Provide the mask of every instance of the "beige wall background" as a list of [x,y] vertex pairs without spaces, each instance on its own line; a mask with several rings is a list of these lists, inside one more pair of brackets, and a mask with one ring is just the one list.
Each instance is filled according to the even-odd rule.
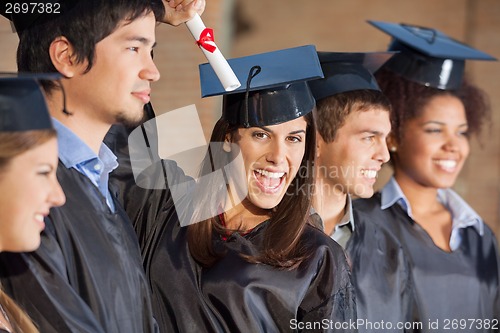
[[[207,0],[207,7],[203,17],[206,26],[214,29],[216,42],[223,53],[229,58],[314,43],[320,51],[356,52],[383,51],[389,42],[389,37],[366,23],[368,19],[415,24],[438,29],[449,35],[500,59],[500,0],[494,0],[331,0],[301,1],[297,0],[275,1],[253,0]],[[500,97],[498,89],[500,78],[500,62],[479,62],[469,61],[465,69],[475,82],[489,94],[493,111],[490,130],[484,133],[481,142],[472,141],[472,152],[456,184],[455,188],[485,220],[500,240]],[[197,65],[207,61],[197,48],[191,35],[184,25],[177,27],[160,25],[157,30],[158,46],[155,52],[155,60],[163,76],[153,87],[152,101],[158,115],[193,103],[196,107],[207,137],[214,123],[220,115],[220,98],[214,97],[201,99]],[[16,71],[15,52],[18,40],[6,19],[0,17],[0,71]],[[377,185],[382,185],[390,174],[387,170]],[[164,142],[165,147],[172,143]]]

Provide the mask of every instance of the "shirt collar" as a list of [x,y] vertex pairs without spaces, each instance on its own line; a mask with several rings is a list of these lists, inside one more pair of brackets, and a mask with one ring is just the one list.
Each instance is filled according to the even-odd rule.
[[106,169],[110,172],[118,166],[117,157],[104,143],[102,143],[99,151],[99,156],[96,155],[92,149],[68,128],[56,119],[52,118],[54,126],[57,132],[58,140],[59,158],[67,168],[76,167],[76,166],[95,159],[101,160]]
[[[450,239],[450,246],[454,251],[459,245],[461,239],[458,231],[463,228],[474,227],[481,237],[484,233],[484,223],[478,214],[455,192],[451,189],[438,189],[437,195],[439,200],[450,212],[452,216],[452,231]],[[411,207],[408,201],[394,177],[393,176],[381,191],[381,209],[383,210],[388,208],[397,203],[405,210],[409,217],[413,218],[411,211]]]
[[484,222],[476,212],[454,191],[450,189],[438,189],[438,200],[452,213],[452,228],[451,243],[453,244],[455,237],[458,237],[458,230],[463,228],[474,227],[481,237],[484,233]]
[[112,152],[112,150],[103,143],[102,142],[99,153],[99,158],[103,163],[105,167],[105,168],[109,173],[111,172],[118,167],[119,164],[117,160],[117,156]]
[[401,206],[410,217],[413,218],[410,205],[408,201],[394,177],[391,178],[381,191],[381,209],[384,210],[392,206],[397,203]]
[[[345,209],[346,211],[344,215],[340,221],[335,227],[334,232],[338,228],[345,225],[350,225],[350,229],[354,232],[355,225],[353,216],[352,203],[352,199],[351,197],[348,193],[347,196],[346,205]],[[310,213],[310,217],[312,218],[316,225],[320,225],[322,230],[323,228],[324,230],[324,225],[322,219],[312,206],[311,205]]]
[[354,231],[355,227],[352,208],[352,201],[351,197],[348,193],[347,196],[346,205],[345,209],[346,211],[340,222],[339,222],[335,228],[336,229],[339,227],[349,224],[352,231]]
[[96,154],[75,134],[68,128],[56,119],[52,118],[54,126],[57,132],[58,140],[59,158],[66,167],[70,168],[87,161],[97,158]]

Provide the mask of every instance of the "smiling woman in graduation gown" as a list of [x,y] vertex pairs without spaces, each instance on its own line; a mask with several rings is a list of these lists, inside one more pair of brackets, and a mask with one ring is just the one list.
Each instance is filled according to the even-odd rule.
[[[74,169],[67,169],[61,161],[56,174],[66,193],[66,205],[51,212],[51,217],[45,219],[46,226],[41,247],[33,255],[44,260],[31,260],[27,254],[6,254],[2,258],[3,262],[8,264],[8,273],[10,277],[7,283],[17,301],[33,314],[40,309],[54,308],[53,314],[64,314],[59,318],[36,317],[37,323],[47,331],[62,332],[78,331],[87,332],[118,332],[120,327],[129,327],[128,332],[152,332],[154,324],[151,315],[148,285],[143,272],[135,233],[126,214],[117,202],[117,212],[110,212],[105,199],[94,185],[84,176]],[[98,287],[92,282],[96,280],[110,281],[108,285]],[[109,279],[110,272],[120,272],[120,279]],[[113,317],[111,313],[134,314],[123,318]],[[104,263],[100,259],[99,253],[105,253],[110,260]],[[26,284],[30,286],[30,295],[20,292]],[[112,313],[104,306],[114,299]],[[62,287],[70,283],[73,289]],[[88,252],[96,254],[95,256],[83,255]],[[106,238],[106,242],[95,241]],[[79,290],[78,296],[72,289]]]
[[419,331],[426,332],[464,331],[469,332],[493,332],[499,330],[500,303],[500,270],[498,246],[494,234],[473,209],[455,192],[451,189],[469,153],[469,136],[479,133],[488,111],[486,99],[480,90],[463,77],[465,59],[493,60],[490,56],[460,43],[433,29],[382,22],[370,22],[395,38],[389,49],[401,52],[388,61],[376,75],[381,89],[391,99],[393,131],[387,140],[395,174],[381,191],[371,198],[353,201],[354,215],[357,220],[365,219],[367,224],[374,220],[373,226],[397,240],[408,266],[392,273],[387,271],[388,278],[401,276],[396,272],[408,273],[412,297],[413,321],[421,324]]
[[[163,161],[145,170],[137,179],[138,186],[129,186],[125,207],[137,225],[146,225],[147,234],[142,243],[146,273],[152,288],[154,313],[161,330],[165,332],[276,332],[315,329],[319,331],[356,331],[352,324],[356,319],[355,300],[348,266],[342,249],[321,231],[307,224],[310,203],[307,194],[310,174],[281,180],[290,183],[289,191],[296,191],[297,196],[284,196],[283,201],[296,202],[287,215],[279,204],[281,198],[272,197],[274,209],[261,209],[243,195],[244,204],[263,214],[253,218],[253,225],[243,214],[237,224],[231,221],[231,210],[224,205],[228,186],[214,178],[198,182],[192,191],[193,181],[184,175],[172,161]],[[246,100],[245,89],[225,97],[223,116],[214,129],[211,142],[220,142],[219,149],[215,148],[211,151],[215,165],[205,164],[207,175],[225,168],[239,158],[233,154],[240,144],[256,139],[272,140],[281,147],[308,147],[298,161],[304,165],[314,154],[312,111],[314,100],[305,82],[286,84],[293,81],[304,81],[308,76],[278,82],[263,89],[266,80],[273,80],[273,74],[264,64],[277,65],[278,59],[306,59],[310,56],[315,67],[309,78],[321,76],[315,48],[306,47],[287,53],[272,54],[270,61],[266,54],[246,58],[240,71],[235,65],[237,75],[245,81],[252,66],[261,64],[262,72],[256,75]],[[238,144],[225,142],[230,126],[240,137]],[[202,222],[191,224],[195,218],[209,211],[216,211],[215,215]],[[272,233],[285,241],[278,246],[269,242]],[[270,249],[281,251],[278,256],[262,255]],[[212,230],[207,233],[194,231],[193,227],[206,228]],[[230,184],[234,185],[234,174],[226,173]],[[294,125],[292,133],[278,134]],[[234,147],[227,152],[225,144]],[[231,208],[242,209],[242,203]],[[267,111],[257,114],[261,107]],[[243,177],[239,185],[248,181]],[[255,201],[262,200],[257,193]],[[284,218],[275,215],[281,212]],[[202,244],[198,250],[192,248]],[[304,201],[297,200],[302,195]]]
[[[57,75],[22,75],[10,73],[5,73],[0,76],[0,254],[5,251],[16,252],[34,251],[39,247],[41,239],[40,234],[44,228],[43,215],[51,208],[64,204],[65,197],[56,177],[58,156],[57,149],[57,134],[52,124],[43,93],[37,80],[42,79],[56,79]],[[8,296],[0,284],[0,332],[39,333],[38,329],[31,319],[17,303]],[[2,277],[6,271],[5,267],[0,266],[0,273]]]

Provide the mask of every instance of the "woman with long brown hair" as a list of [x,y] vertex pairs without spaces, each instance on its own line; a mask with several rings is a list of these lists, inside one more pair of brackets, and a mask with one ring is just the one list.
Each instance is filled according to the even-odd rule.
[[[354,331],[350,325],[356,318],[355,302],[348,265],[342,249],[320,230],[309,224],[313,178],[312,165],[315,155],[315,101],[305,81],[322,76],[315,47],[307,46],[229,60],[231,65],[244,85],[240,90],[226,94],[207,65],[201,67],[202,95],[207,96],[224,94],[222,117],[215,125],[199,178],[191,195],[181,196],[176,191],[190,193],[185,183],[190,183],[169,160],[163,163],[169,190],[153,191],[146,196],[128,191],[129,198],[147,198],[150,209],[146,210],[131,200],[126,209],[144,225],[153,224],[146,242],[142,244],[147,274],[152,287],[154,313],[161,329],[166,332],[279,332],[315,329],[319,331]],[[140,186],[148,187],[147,177],[138,177]],[[175,202],[176,214],[164,207]],[[140,211],[133,212],[134,205]]]
[[[52,126],[42,93],[37,82],[30,78],[0,78],[0,252],[28,252],[36,250],[40,243],[40,233],[44,228],[44,217],[49,214],[50,207],[62,205],[66,200],[55,174],[58,162],[56,133]],[[0,332],[30,333],[39,331],[30,319],[8,295],[0,289]]]

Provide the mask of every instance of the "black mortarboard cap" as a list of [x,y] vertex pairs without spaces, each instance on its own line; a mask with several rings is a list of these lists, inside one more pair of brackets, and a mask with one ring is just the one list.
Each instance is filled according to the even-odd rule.
[[[315,105],[315,101],[306,81],[324,77],[323,76],[316,49],[312,44],[299,47],[280,50],[238,58],[229,59],[228,62],[241,83],[241,87],[229,93],[224,89],[209,63],[200,65],[200,74],[202,97],[224,95],[223,116],[230,124],[242,125],[246,127],[255,126],[265,126],[277,124],[298,118],[312,111]],[[249,88],[246,87],[250,81]]]
[[24,74],[2,73],[0,75],[0,132],[7,132],[20,131],[49,129],[53,128],[51,120],[44,95],[38,82],[41,79],[47,80],[58,79],[60,75],[54,74]]
[[410,80],[423,85],[445,90],[453,90],[459,88],[462,81],[465,64],[465,60],[496,60],[494,57],[455,40],[435,29],[405,24],[392,23],[368,20],[369,23],[393,37],[392,41],[388,49],[392,51],[401,51],[386,63],[384,67]]
[[380,67],[395,53],[393,52],[352,53],[330,52],[318,52],[319,59],[325,78],[312,81],[308,83],[314,96],[317,101],[330,96],[345,92],[357,90],[372,90],[381,91],[373,74]]
[[1,5],[0,14],[10,20],[15,31],[19,34],[23,32],[24,30],[37,25],[45,23],[67,13],[72,8],[81,0],[38,0],[35,2],[31,1],[19,2],[13,1],[11,6]]

